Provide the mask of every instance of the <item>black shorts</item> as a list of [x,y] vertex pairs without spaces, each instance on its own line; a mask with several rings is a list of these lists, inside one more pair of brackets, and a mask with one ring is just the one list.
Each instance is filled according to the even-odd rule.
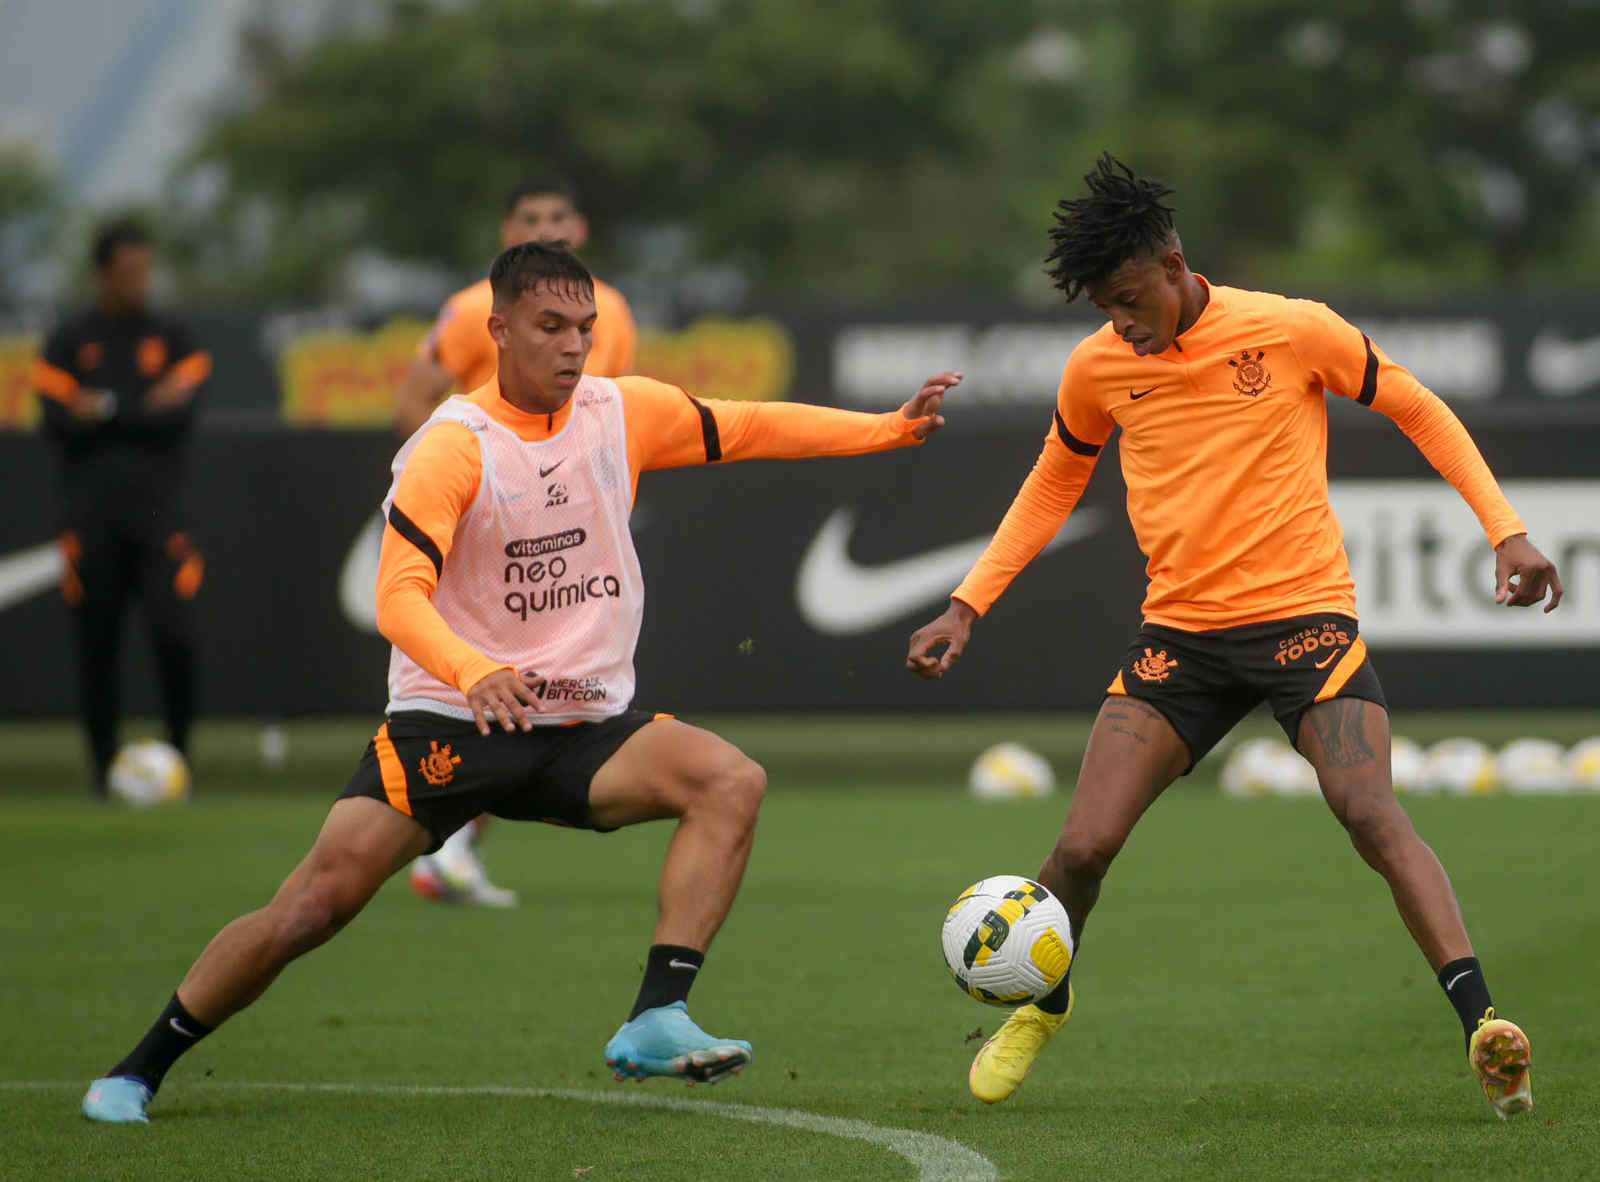
[[371,797],[410,815],[432,834],[431,854],[454,832],[482,813],[513,820],[530,820],[606,832],[610,830],[594,825],[588,801],[592,777],[632,734],[654,720],[671,716],[633,709],[596,723],[536,726],[529,731],[493,729],[483,737],[473,723],[419,710],[392,714],[373,738],[340,798]]
[[1132,696],[1160,710],[1190,750],[1190,769],[1260,702],[1267,701],[1292,745],[1296,745],[1302,715],[1314,703],[1340,697],[1353,697],[1387,705],[1354,618],[1334,613],[1318,613],[1195,633],[1147,623],[1136,637],[1106,694]]

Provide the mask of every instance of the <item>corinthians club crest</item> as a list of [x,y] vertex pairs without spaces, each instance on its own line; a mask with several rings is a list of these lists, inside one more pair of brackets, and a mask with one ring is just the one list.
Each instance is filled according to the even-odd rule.
[[1229,360],[1228,364],[1235,369],[1234,387],[1240,394],[1255,397],[1268,388],[1271,383],[1271,375],[1263,363],[1264,351],[1258,350],[1253,353],[1247,349],[1241,351],[1238,357]]

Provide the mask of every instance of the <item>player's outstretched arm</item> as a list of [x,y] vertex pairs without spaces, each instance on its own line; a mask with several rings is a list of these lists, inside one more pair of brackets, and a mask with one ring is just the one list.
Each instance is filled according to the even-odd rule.
[[1517,534],[1503,540],[1496,548],[1496,602],[1519,607],[1532,606],[1544,601],[1547,589],[1551,597],[1543,609],[1547,613],[1554,610],[1562,599],[1563,589],[1555,564],[1532,545],[1526,534]]
[[909,670],[926,679],[938,680],[962,655],[978,616],[975,610],[960,599],[952,598],[948,607],[938,618],[918,629],[911,637],[906,664]]
[[641,377],[626,377],[617,381],[625,396],[630,467],[635,471],[746,459],[780,459],[855,455],[918,444],[946,423],[941,410],[943,396],[963,379],[961,373],[945,372],[931,376],[898,411],[874,414],[801,403],[767,403],[697,398],[677,387]]

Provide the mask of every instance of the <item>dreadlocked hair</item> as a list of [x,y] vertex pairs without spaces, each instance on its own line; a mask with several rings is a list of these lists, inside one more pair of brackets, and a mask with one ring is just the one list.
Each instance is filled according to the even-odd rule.
[[1161,202],[1174,191],[1158,181],[1138,178],[1129,167],[1104,151],[1085,180],[1090,196],[1059,201],[1053,215],[1055,224],[1048,233],[1053,248],[1047,258],[1045,270],[1070,303],[1086,288],[1104,280],[1127,259],[1152,254],[1168,241],[1174,230],[1173,209]]

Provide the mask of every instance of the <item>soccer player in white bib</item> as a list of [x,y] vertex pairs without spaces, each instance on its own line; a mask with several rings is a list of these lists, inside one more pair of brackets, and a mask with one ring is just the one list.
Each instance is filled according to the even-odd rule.
[[146,1121],[146,1106],[177,1057],[262,994],[287,963],[330,939],[357,915],[385,880],[480,813],[605,831],[658,818],[677,820],[658,879],[658,916],[636,1005],[604,1050],[617,1078],[661,1076],[716,1083],[752,1061],[749,1042],[706,1034],[687,1013],[687,995],[742,880],[766,783],[763,769],[721,737],[635,706],[633,656],[642,618],[643,584],[627,521],[642,470],[741,459],[855,454],[916,444],[944,423],[939,403],[960,374],[933,375],[899,411],[872,415],[797,404],[699,401],[677,387],[634,376],[614,380],[583,375],[595,314],[592,278],[566,249],[530,242],[503,251],[490,269],[495,301],[489,323],[500,354],[497,378],[440,406],[396,456],[379,575],[378,626],[392,644],[387,715],[313,846],[266,906],[233,920],[212,939],[138,1046],[90,1086],[81,1106],[86,1117],[111,1122]]

